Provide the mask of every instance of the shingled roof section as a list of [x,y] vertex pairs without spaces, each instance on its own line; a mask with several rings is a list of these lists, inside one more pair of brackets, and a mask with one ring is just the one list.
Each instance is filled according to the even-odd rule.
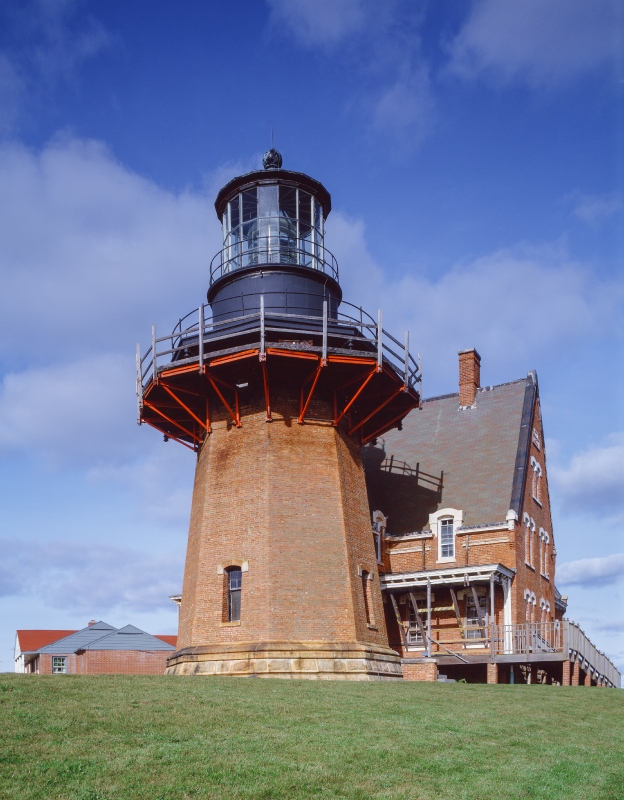
[[482,525],[504,522],[512,503],[512,493],[518,486],[517,472],[525,472],[518,460],[523,438],[523,410],[528,407],[527,390],[534,387],[534,376],[530,373],[528,378],[496,386],[479,389],[473,407],[460,409],[458,393],[424,400],[422,409],[412,411],[403,422],[402,431],[394,430],[362,450],[371,510],[380,509],[388,518],[387,534],[396,535],[427,529],[429,514],[448,507],[463,510],[465,526]]
[[88,650],[121,650],[144,651],[175,651],[174,646],[131,625],[128,625],[100,639],[98,639],[84,648]]
[[71,635],[57,641],[41,649],[41,652],[55,654],[63,654],[74,653],[82,649],[97,640],[109,635],[117,629],[101,620]]

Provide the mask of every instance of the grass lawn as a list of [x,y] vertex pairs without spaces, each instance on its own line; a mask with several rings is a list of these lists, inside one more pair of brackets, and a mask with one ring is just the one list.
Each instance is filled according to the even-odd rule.
[[523,798],[623,800],[624,796],[624,691],[579,687],[356,683],[208,678],[0,675],[0,798],[70,798],[78,800],[228,798],[307,798],[468,799]]

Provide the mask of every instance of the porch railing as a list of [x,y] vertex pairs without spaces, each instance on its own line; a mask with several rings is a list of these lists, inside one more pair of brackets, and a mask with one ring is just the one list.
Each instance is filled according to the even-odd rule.
[[[566,620],[553,622],[500,625],[472,625],[459,629],[432,629],[430,643],[431,655],[455,653],[463,660],[474,651],[489,652],[493,656],[555,656],[559,654],[561,660],[577,661],[583,670],[590,673],[593,680],[607,681],[612,685],[619,688],[621,684],[621,674],[608,657],[597,649],[576,623]],[[410,626],[407,631],[407,645],[426,648],[418,628]]]

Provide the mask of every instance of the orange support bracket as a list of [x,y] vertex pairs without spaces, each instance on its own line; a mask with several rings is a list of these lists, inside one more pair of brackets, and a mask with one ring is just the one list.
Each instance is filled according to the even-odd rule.
[[[314,378],[311,389],[305,402],[302,406],[298,420],[297,420],[299,424],[303,424],[305,416],[315,390],[319,378],[324,365],[322,361],[320,362],[314,374]],[[303,388],[308,382],[310,379],[309,377],[302,386],[301,393],[303,399]]]
[[343,410],[334,420],[333,424],[336,426],[351,407],[376,373],[378,371],[375,369],[371,371],[355,394],[347,404]]
[[362,420],[356,425],[349,430],[349,435],[351,435],[362,426],[400,394],[405,390],[401,387],[392,394],[371,412]]
[[144,420],[144,422],[164,434],[167,438],[172,439],[190,449],[194,452],[196,452],[196,447],[191,445],[175,436],[169,433],[159,426],[152,421]]
[[412,408],[408,408],[398,415],[390,420],[383,426],[373,433],[368,435],[362,439],[362,444],[365,444],[388,430],[389,430],[393,423],[405,417],[409,412]]
[[270,401],[270,393],[268,375],[266,360],[260,362],[262,367],[264,390],[266,409],[266,422],[272,422],[271,410]]
[[162,380],[160,385],[196,422],[206,430],[208,430],[208,426],[178,397]]
[[212,376],[206,371],[206,376],[208,379],[214,390],[217,394],[226,408],[232,419],[236,427],[241,427],[240,416],[238,405],[238,393],[235,388],[235,398],[236,412],[233,411],[220,390]]
[[192,432],[187,429],[179,423],[175,421],[166,415],[155,406],[148,401],[144,399],[144,405],[152,409],[170,423],[190,437],[199,444],[199,438]]

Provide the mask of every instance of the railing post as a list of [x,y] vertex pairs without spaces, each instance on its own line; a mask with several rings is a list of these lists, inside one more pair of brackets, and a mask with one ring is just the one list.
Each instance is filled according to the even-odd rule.
[[328,304],[327,300],[323,300],[323,329],[322,352],[322,358],[321,363],[324,367],[327,363],[327,347],[328,325]]
[[407,329],[405,332],[405,363],[404,386],[404,390],[407,391],[409,384],[409,332]]
[[420,385],[419,388],[419,409],[422,409],[422,398],[423,394],[422,387],[423,386],[422,379],[421,355],[419,351],[417,360],[418,366],[418,381]]
[[382,361],[383,357],[382,342],[382,312],[380,308],[378,311],[377,340],[377,370],[379,373],[382,369]]
[[259,360],[263,362],[266,358],[265,347],[265,316],[264,295],[260,295],[260,349]]
[[152,326],[152,366],[153,382],[157,384],[157,379],[158,375],[157,370],[156,342],[156,326],[154,323]]
[[137,375],[136,388],[138,411],[137,424],[141,425],[142,399],[142,374],[141,355],[140,344],[137,342],[136,351],[136,359]]
[[[427,657],[430,658],[432,654],[431,637],[431,582],[429,576],[427,579]],[[381,310],[379,313],[381,321]]]
[[199,371],[203,373],[204,359],[204,343],[203,339],[204,327],[204,308],[202,303],[199,308],[199,337],[198,341],[199,349]]

